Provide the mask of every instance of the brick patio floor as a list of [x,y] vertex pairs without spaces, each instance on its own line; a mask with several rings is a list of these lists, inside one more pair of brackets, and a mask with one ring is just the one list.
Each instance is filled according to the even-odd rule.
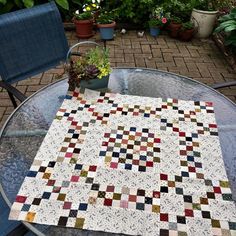
[[[142,67],[153,68],[176,73],[181,74],[210,85],[215,83],[236,80],[236,74],[228,65],[222,54],[211,40],[201,40],[195,39],[190,42],[181,42],[177,40],[169,38],[167,35],[162,35],[155,39],[146,33],[142,38],[137,37],[136,31],[129,31],[124,35],[117,34],[114,41],[110,41],[106,44],[110,49],[110,60],[113,67],[123,66],[128,67]],[[27,96],[28,96],[44,86],[56,80],[57,80],[57,75],[63,73],[63,67],[59,66],[44,73],[33,77],[27,80],[22,81],[16,84],[16,87]],[[13,110],[11,102],[6,91],[0,89],[0,128]],[[236,88],[228,88],[219,90],[235,102],[236,100]],[[65,32],[70,43],[71,44],[78,42],[74,32]],[[99,34],[96,34],[93,40],[99,41]]]

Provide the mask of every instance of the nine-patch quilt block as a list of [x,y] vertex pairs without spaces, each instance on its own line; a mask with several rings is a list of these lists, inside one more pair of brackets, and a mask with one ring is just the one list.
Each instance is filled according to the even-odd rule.
[[236,210],[223,162],[212,103],[132,96],[85,90],[84,94],[77,91],[68,94],[57,114],[38,152],[13,204],[10,214],[10,219],[27,221],[35,223],[128,234],[132,235],[209,236],[225,236],[236,235]]

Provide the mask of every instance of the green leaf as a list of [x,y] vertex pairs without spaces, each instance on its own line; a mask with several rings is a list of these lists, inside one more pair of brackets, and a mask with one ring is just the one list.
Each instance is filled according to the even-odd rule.
[[230,32],[234,30],[236,30],[236,25],[229,25],[231,26],[227,26],[225,29],[225,32]]
[[69,5],[67,0],[56,0],[56,3],[64,9],[69,10]]
[[6,0],[0,0],[0,4],[1,2],[4,6],[7,2]]
[[80,6],[82,6],[83,5],[81,0],[72,0],[72,2]]
[[9,1],[2,7],[0,7],[0,14],[3,14],[9,12],[13,9],[14,5],[14,3]]
[[18,8],[22,8],[22,1],[20,0],[14,0],[14,1]]
[[234,20],[229,20],[227,21],[222,23],[219,25],[224,26],[232,25],[236,24],[236,21]]
[[26,8],[30,8],[34,6],[34,0],[23,0],[24,5]]

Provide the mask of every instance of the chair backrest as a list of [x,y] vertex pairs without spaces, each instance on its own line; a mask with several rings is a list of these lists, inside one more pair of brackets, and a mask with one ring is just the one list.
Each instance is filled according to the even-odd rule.
[[31,8],[0,15],[0,75],[5,82],[12,83],[22,80],[42,72],[57,65],[62,61],[65,61],[68,49],[69,49],[60,15],[60,14],[54,1]]

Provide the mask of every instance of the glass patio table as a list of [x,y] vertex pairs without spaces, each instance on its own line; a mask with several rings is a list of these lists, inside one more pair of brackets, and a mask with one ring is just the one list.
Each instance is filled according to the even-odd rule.
[[[67,92],[68,86],[66,80],[61,80],[42,89],[30,97],[24,102],[14,111],[5,124],[1,132],[0,149],[0,174],[1,192],[8,205],[11,206],[19,189],[44,138]],[[198,82],[185,77],[157,70],[136,68],[115,68],[110,76],[109,87],[112,92],[125,94],[154,97],[173,98],[185,100],[204,101],[210,101],[214,103],[216,119],[218,125],[220,142],[227,173],[230,182],[234,200],[236,199],[236,105],[221,94],[209,87]],[[38,235],[110,235],[110,233],[88,231],[84,231],[76,229],[26,223],[24,223],[31,231]]]

